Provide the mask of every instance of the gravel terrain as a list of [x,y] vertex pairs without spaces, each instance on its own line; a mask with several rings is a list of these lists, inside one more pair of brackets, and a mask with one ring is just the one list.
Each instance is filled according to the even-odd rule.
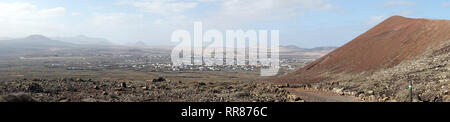
[[0,94],[1,96],[0,101],[27,101],[50,102],[289,102],[301,101],[301,99],[283,89],[278,86],[267,83],[259,82],[193,82],[171,81],[167,81],[163,78],[155,79],[151,82],[145,81],[96,81],[80,79],[70,79],[48,80],[35,79],[31,80],[20,80],[0,82]]

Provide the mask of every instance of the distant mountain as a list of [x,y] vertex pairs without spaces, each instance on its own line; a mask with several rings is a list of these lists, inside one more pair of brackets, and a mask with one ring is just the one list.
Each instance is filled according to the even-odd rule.
[[124,46],[139,47],[150,46],[146,44],[148,43],[146,43],[142,41],[138,41],[136,42],[129,42],[125,44],[124,45]]
[[0,40],[0,52],[12,52],[24,50],[35,50],[40,49],[59,48],[68,48],[77,46],[71,43],[64,42],[50,39],[50,38],[40,35],[32,35],[25,38],[19,39],[4,40]]
[[78,35],[80,36],[70,37],[56,37],[52,39],[59,40],[65,42],[81,45],[104,45],[102,46],[109,45],[113,45],[113,43],[106,39],[102,38],[98,38],[90,37],[82,35]]
[[146,46],[147,44],[141,41],[139,41],[135,43],[135,45],[140,46]]
[[297,47],[299,46],[292,45],[288,45],[286,46],[281,46],[282,48],[289,49],[304,49],[302,48]]
[[297,46],[293,45],[288,45],[286,46],[280,46],[280,51],[283,52],[330,52],[336,49],[338,48],[336,47],[323,47],[307,48],[301,48]]
[[0,37],[0,40],[9,40],[13,38],[5,37]]
[[329,51],[330,52],[338,48],[339,47],[314,47],[316,48],[311,48],[306,50],[313,51]]

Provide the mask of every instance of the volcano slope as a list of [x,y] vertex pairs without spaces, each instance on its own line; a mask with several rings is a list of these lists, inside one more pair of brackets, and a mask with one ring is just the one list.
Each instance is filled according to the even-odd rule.
[[449,72],[450,66],[448,61],[450,58],[450,21],[444,20],[415,19],[398,16],[393,16],[336,50],[322,57],[308,65],[294,72],[281,77],[277,79],[278,83],[307,87],[329,91],[333,91],[342,95],[349,95],[358,97],[366,101],[405,101],[409,100],[407,88],[410,80],[414,82],[414,101],[449,101]]

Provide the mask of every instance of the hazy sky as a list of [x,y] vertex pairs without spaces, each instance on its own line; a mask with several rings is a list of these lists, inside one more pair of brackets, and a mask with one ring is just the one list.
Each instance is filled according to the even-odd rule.
[[86,35],[93,37],[102,37],[117,43],[125,44],[140,41],[156,45],[175,45],[170,41],[170,36],[175,29],[185,29],[193,31],[193,21],[202,21],[205,29],[218,29],[223,31],[227,29],[275,29],[280,30],[281,44],[286,45],[290,44],[302,47],[331,46],[339,46],[351,40],[383,20],[393,15],[400,15],[408,17],[443,19],[450,19],[450,1],[440,0],[312,0],[0,0],[0,38],[9,37],[22,37],[33,34],[41,34],[49,37]]

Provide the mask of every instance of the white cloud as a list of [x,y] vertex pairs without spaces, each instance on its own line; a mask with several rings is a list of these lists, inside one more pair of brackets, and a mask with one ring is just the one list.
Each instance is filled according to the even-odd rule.
[[159,14],[173,14],[183,12],[186,10],[191,9],[196,7],[198,3],[196,2],[189,2],[173,0],[122,0],[117,3],[124,5],[129,5],[140,9],[146,12],[154,13]]
[[224,0],[218,12],[215,15],[211,21],[213,23],[221,23],[236,24],[256,21],[267,20],[271,20],[284,19],[293,17],[305,14],[305,12],[315,10],[338,10],[339,8],[333,5],[327,0]]
[[217,0],[196,0],[199,2],[215,2],[219,0]]
[[416,11],[410,10],[404,10],[396,12],[395,11],[394,15],[407,16],[413,15],[416,14]]
[[221,11],[224,14],[242,16],[256,15],[273,14],[278,14],[295,13],[299,11],[310,10],[328,10],[335,9],[335,7],[324,0],[285,0],[281,1],[277,0],[228,0],[223,3],[223,5]]
[[387,16],[381,15],[379,16],[372,16],[364,23],[369,26],[373,26],[380,23],[386,19],[387,19]]
[[136,24],[142,16],[142,15],[129,14],[125,13],[94,13],[92,17],[91,21],[94,25],[102,27],[122,27]]
[[302,11],[313,10],[332,10],[337,8],[331,4],[326,0],[282,0],[284,1],[276,0],[227,0],[224,1],[220,10],[218,14],[222,16],[237,17],[239,18],[244,17],[252,17],[252,18],[260,16],[273,15],[293,15],[302,14]]
[[450,2],[444,2],[440,4],[442,5],[440,6],[446,7],[450,7]]
[[58,8],[44,9],[40,11],[39,11],[38,15],[46,17],[51,17],[64,16],[66,13],[66,9],[62,7],[56,7]]
[[49,22],[52,19],[56,17],[65,16],[66,12],[66,9],[62,7],[48,8],[39,8],[32,4],[25,2],[0,2],[0,27],[3,27],[0,30],[0,36],[16,37],[21,36],[32,34],[45,34],[56,33],[62,29],[64,25],[60,25]]
[[[119,0],[119,5],[128,5],[139,9],[147,13],[157,14],[160,20],[165,20],[161,22],[178,26],[190,24],[194,21],[202,21],[207,24],[227,26],[232,25],[238,25],[241,23],[264,20],[272,20],[283,19],[305,14],[306,11],[319,10],[336,10],[340,9],[329,2],[331,0],[191,0],[187,1],[175,0]],[[199,6],[214,6],[211,8],[196,8]],[[196,13],[191,13],[187,11],[195,9]]]
[[417,6],[417,3],[416,2],[406,1],[402,1],[396,0],[394,1],[388,1],[384,3],[385,8],[386,7],[393,6],[403,6],[412,7]]
[[59,7],[47,9],[38,9],[35,5],[28,3],[20,2],[8,3],[4,2],[0,2],[0,17],[5,19],[21,19],[40,18],[55,17],[60,16],[64,16],[66,12],[66,9],[62,7]]

